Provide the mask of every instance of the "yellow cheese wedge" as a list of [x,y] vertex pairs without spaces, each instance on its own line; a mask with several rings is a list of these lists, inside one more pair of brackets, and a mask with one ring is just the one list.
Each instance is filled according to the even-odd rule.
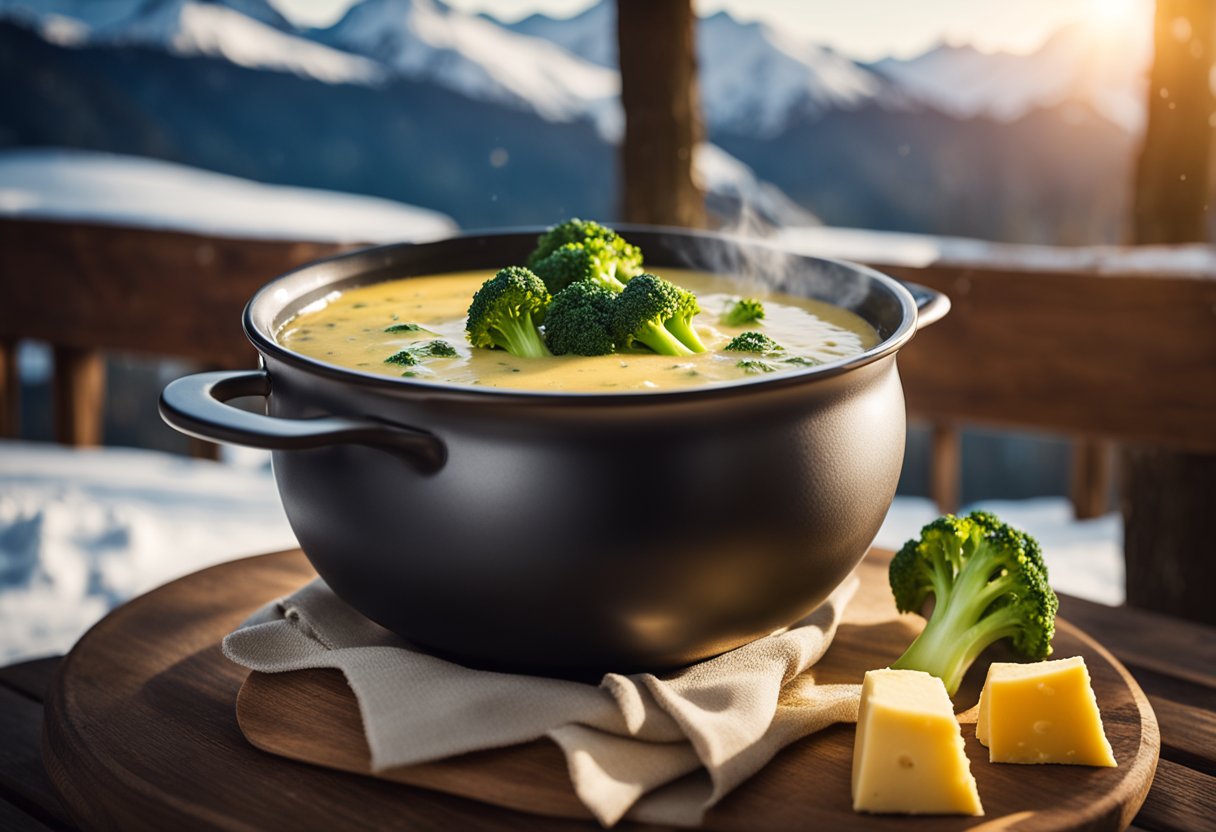
[[883,813],[983,815],[983,811],[950,698],[941,680],[921,671],[884,669],[868,671],[864,680],[854,750],[852,777],[853,808],[857,812]]
[[1112,767],[1117,765],[1105,734],[1086,665],[1081,657],[1027,664],[992,663],[981,695],[976,732],[977,739],[989,749],[990,761],[1010,763],[1056,763]]

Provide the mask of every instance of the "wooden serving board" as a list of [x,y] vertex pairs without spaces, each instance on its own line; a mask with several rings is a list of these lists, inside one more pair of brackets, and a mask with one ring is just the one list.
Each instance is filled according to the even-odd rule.
[[[965,828],[1016,822],[1017,829],[1121,828],[1129,824],[1148,791],[1156,764],[1158,744],[1155,717],[1134,681],[1105,650],[1080,631],[1060,621],[1055,656],[1083,655],[1090,668],[1108,735],[1121,766],[1114,770],[1063,766],[1018,766],[989,764],[986,750],[974,739],[974,708],[960,715],[972,767],[987,814],[982,818],[932,818],[933,828]],[[852,829],[923,825],[927,821],[854,815],[849,804],[854,728],[840,725],[796,743],[707,815],[704,827],[716,830]],[[288,758],[371,776],[358,704],[338,670],[311,670],[279,674],[251,673],[240,691],[236,709],[242,733],[258,748]],[[400,767],[373,775],[389,781],[441,791],[520,811],[561,818],[592,819],[571,788],[565,759],[556,745],[544,739],[524,746],[470,754],[436,763]],[[862,588],[847,610],[835,643],[813,672],[820,683],[860,682],[867,669],[888,665],[903,651],[921,625],[917,616],[899,616],[886,583],[886,553],[875,553],[862,567]],[[971,673],[955,701],[962,705],[975,705],[983,670]]]
[[[595,828],[571,793],[557,748],[541,743],[392,771],[384,778],[365,776],[367,753],[353,699],[336,673],[316,672],[253,677],[221,656],[219,641],[257,607],[315,577],[301,552],[291,551],[223,564],[168,584],[117,609],[91,629],[64,660],[46,700],[43,745],[45,765],[74,820],[83,828],[163,829],[400,829],[585,830]],[[988,815],[984,818],[885,818],[853,815],[848,805],[853,726],[837,726],[793,745],[707,815],[705,827],[718,830],[823,829],[958,829],[990,825],[1023,829],[1116,829],[1127,825],[1143,801],[1156,765],[1159,743],[1156,720],[1144,695],[1124,669],[1090,637],[1061,621],[1057,638],[1058,656],[1082,654],[1089,664],[1119,769],[991,766],[968,724],[963,732]],[[917,628],[914,617],[895,618],[885,594],[885,553],[872,553],[863,571],[864,583],[830,652],[815,670],[821,682],[859,681],[864,668],[882,666],[899,654]],[[970,678],[959,701],[976,699],[978,680]],[[277,754],[263,753],[245,740],[241,727],[256,741]],[[619,829],[644,828],[626,821]]]

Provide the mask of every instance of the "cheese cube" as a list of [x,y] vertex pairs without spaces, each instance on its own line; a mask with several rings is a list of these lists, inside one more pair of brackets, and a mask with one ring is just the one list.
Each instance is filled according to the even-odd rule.
[[868,671],[864,680],[854,750],[852,778],[853,809],[857,812],[883,813],[983,815],[983,811],[965,751],[962,735],[943,681],[921,671],[881,669]]
[[981,695],[976,732],[977,739],[989,748],[989,761],[1011,763],[1056,763],[1113,767],[1117,765],[1110,744],[1105,736],[1097,703],[1083,657],[1025,664],[992,663]]

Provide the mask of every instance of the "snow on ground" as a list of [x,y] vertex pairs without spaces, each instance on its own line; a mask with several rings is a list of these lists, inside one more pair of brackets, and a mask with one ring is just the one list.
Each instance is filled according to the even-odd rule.
[[236,557],[293,547],[296,542],[284,516],[269,468],[248,468],[134,449],[72,450],[50,444],[2,442],[0,446],[0,665],[38,655],[65,652],[84,630],[114,605],[155,586],[208,565]]
[[[264,453],[241,452],[232,465],[134,449],[75,450],[44,443],[0,442],[0,665],[40,655],[65,652],[87,628],[113,606],[169,580],[224,560],[295,546],[295,540],[285,518]],[[1075,522],[1063,497],[1038,500],[981,504],[1040,538],[1056,589],[1112,605],[1123,601],[1120,518],[1113,515],[1093,521]],[[874,543],[896,549],[939,513],[929,500],[899,496]]]
[[1216,274],[1216,246],[1201,244],[1170,246],[1090,246],[1074,247],[996,243],[982,240],[920,234],[822,226],[785,227],[777,232],[774,242],[796,253],[880,264],[918,268],[936,264],[979,267],[1018,268],[1034,271],[1090,271],[1094,273],[1183,276]]
[[328,191],[266,184],[153,159],[89,151],[44,148],[0,150],[0,216],[87,221],[245,238],[274,239],[304,239],[322,242],[387,242],[418,241],[446,237],[458,230],[454,221],[439,212],[378,198]]

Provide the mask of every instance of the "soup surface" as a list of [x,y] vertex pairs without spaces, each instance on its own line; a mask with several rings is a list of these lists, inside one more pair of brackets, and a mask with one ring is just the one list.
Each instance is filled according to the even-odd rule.
[[[641,351],[597,356],[516,357],[504,351],[472,348],[465,335],[465,318],[471,298],[493,271],[460,273],[388,281],[336,294],[310,306],[284,324],[276,337],[287,348],[320,361],[365,372],[450,383],[542,391],[621,392],[682,388],[751,379],[757,380],[858,354],[878,342],[877,333],[858,315],[823,302],[782,294],[761,294],[716,277],[678,269],[662,269],[661,276],[695,293],[703,311],[692,321],[708,352],[691,356],[671,357]],[[740,296],[760,297],[767,313],[762,320],[742,327],[728,327],[719,322],[722,311]],[[747,330],[762,331],[786,349],[771,357],[721,350],[733,337]],[[385,361],[402,349],[441,338],[457,350],[456,357],[423,358],[417,365],[405,367]],[[422,328],[416,331],[400,331],[411,323]]]

